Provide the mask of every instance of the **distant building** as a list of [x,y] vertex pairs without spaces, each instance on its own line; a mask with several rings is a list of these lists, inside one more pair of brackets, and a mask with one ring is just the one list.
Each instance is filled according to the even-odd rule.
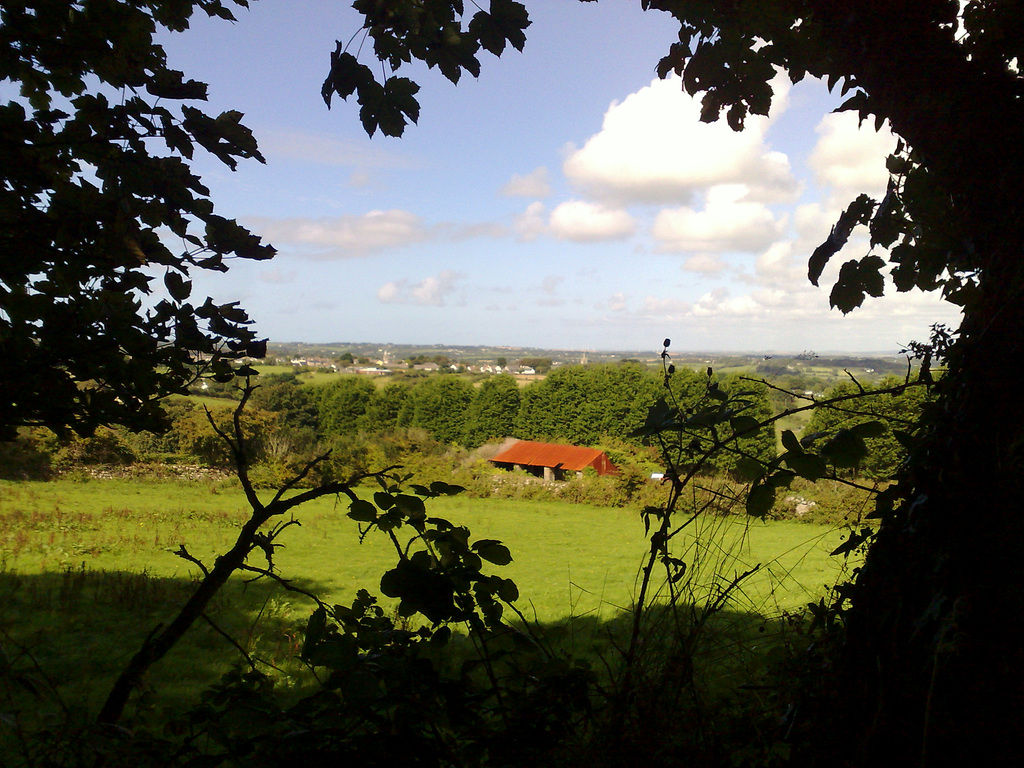
[[566,479],[569,472],[580,476],[587,467],[594,468],[598,475],[620,474],[618,468],[614,466],[606,454],[599,449],[560,444],[544,443],[528,441],[520,441],[490,459],[495,466],[505,469],[521,469],[549,481]]

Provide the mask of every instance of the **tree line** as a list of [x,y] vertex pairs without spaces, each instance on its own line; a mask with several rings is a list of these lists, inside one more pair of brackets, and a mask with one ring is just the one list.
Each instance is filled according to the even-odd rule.
[[[409,461],[409,454],[471,450],[510,438],[605,448],[616,465],[641,465],[647,471],[661,470],[655,451],[644,445],[643,427],[653,407],[668,397],[685,413],[697,413],[712,392],[741,393],[749,403],[744,413],[762,422],[781,412],[778,391],[755,379],[680,368],[667,378],[637,363],[555,367],[546,378],[522,386],[509,374],[498,374],[474,383],[458,376],[433,376],[383,384],[358,376],[340,376],[326,384],[307,384],[291,373],[260,376],[245,412],[245,425],[253,454],[263,466],[280,467],[266,478],[271,482],[327,445],[335,458],[325,466],[366,471],[375,462]],[[216,430],[229,427],[230,409],[213,407],[210,412],[192,400],[180,399],[167,404],[171,429],[161,434],[103,427],[90,437],[59,436],[44,429],[23,430],[19,441],[0,446],[0,462],[7,477],[35,477],[84,465],[143,462],[186,462],[227,469],[232,460]],[[891,376],[866,387],[850,380],[825,391],[823,400],[864,392],[866,397],[816,410],[801,436],[810,442],[870,421],[884,424],[880,434],[866,440],[867,453],[857,465],[834,470],[841,474],[883,481],[893,475],[905,459],[913,430],[929,398],[923,387],[912,387],[894,394],[901,380]],[[712,455],[705,472],[725,471],[744,479],[737,469],[743,456],[765,464],[777,451],[775,429],[769,425],[737,440],[735,449]],[[801,403],[796,392],[786,398],[788,407]],[[227,396],[231,390],[222,387],[217,394]]]

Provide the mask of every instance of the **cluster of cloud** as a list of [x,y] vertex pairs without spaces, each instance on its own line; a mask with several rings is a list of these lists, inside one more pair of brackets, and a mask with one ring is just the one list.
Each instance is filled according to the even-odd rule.
[[[769,116],[751,118],[743,132],[733,132],[724,122],[700,123],[699,102],[683,93],[678,80],[656,81],[608,109],[601,129],[580,148],[572,148],[562,168],[565,176],[583,198],[556,205],[546,217],[543,202],[532,201],[515,226],[523,240],[545,235],[584,243],[644,236],[652,253],[679,254],[681,271],[718,279],[715,286],[691,302],[651,295],[632,298],[616,292],[598,308],[657,324],[709,318],[807,322],[828,315],[827,291],[809,285],[805,259],[826,236],[844,207],[861,192],[880,199],[889,180],[884,161],[897,141],[886,125],[878,132],[850,112],[826,114],[816,127],[817,140],[806,161],[807,171],[801,180],[785,155],[771,148],[771,128],[785,110],[789,87],[777,80],[774,106]],[[935,319],[939,303],[935,296],[912,294],[886,298],[861,311],[862,318],[901,317],[912,323]],[[855,239],[823,275],[822,286],[831,284],[843,259],[867,253],[867,244]],[[648,228],[639,227],[636,211],[654,210]],[[937,319],[952,321],[956,311],[946,307]]]
[[434,228],[426,225],[420,217],[408,211],[394,209],[390,210],[374,210],[362,215],[343,215],[335,217],[307,218],[247,218],[244,223],[271,242],[300,246],[308,256],[315,258],[334,259],[339,257],[365,256],[425,241],[434,238]]
[[441,270],[436,276],[430,276],[414,283],[406,279],[387,282],[378,289],[377,298],[381,303],[392,304],[412,304],[426,306],[445,306],[449,298],[457,294],[459,289],[458,282],[462,275],[452,270]]
[[[808,285],[805,259],[826,236],[844,206],[861,192],[880,198],[889,179],[883,162],[896,143],[891,131],[860,124],[855,113],[827,113],[816,126],[816,142],[803,163],[795,168],[786,154],[773,147],[773,129],[786,112],[791,94],[787,80],[774,80],[775,97],[769,116],[750,116],[742,133],[731,130],[725,122],[700,122],[700,101],[685,94],[677,77],[655,81],[607,108],[600,130],[580,145],[566,145],[558,179],[545,165],[511,177],[496,194],[527,201],[510,226],[497,220],[475,224],[429,223],[411,211],[395,209],[323,218],[263,219],[246,221],[255,231],[310,258],[331,259],[373,256],[433,241],[454,242],[470,238],[526,242],[549,240],[582,244],[627,243],[636,251],[677,259],[681,280],[708,281],[707,289],[679,297],[618,291],[596,304],[594,310],[621,321],[660,325],[717,318],[736,323],[763,320],[802,323],[827,316],[827,292]],[[420,280],[405,277],[384,282],[375,295],[380,303],[445,306],[466,293],[463,274],[447,268]],[[937,302],[930,297],[913,296],[878,302],[863,317],[902,316],[914,321],[934,316]],[[364,168],[394,166],[400,161],[385,155],[356,163],[350,146],[326,144],[295,155]],[[558,307],[568,302],[557,292],[559,281],[550,275],[532,306]],[[841,254],[821,279],[828,286],[846,254]],[[867,245],[854,241],[848,250],[862,256]],[[557,200],[555,188],[567,188],[568,194]],[[675,289],[665,282],[660,291]]]

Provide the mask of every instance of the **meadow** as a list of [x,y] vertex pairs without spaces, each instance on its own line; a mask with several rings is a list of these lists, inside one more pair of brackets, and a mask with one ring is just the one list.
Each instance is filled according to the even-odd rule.
[[[173,553],[184,543],[190,554],[208,564],[232,542],[247,513],[243,497],[230,481],[66,480],[0,483],[0,627],[12,648],[54,683],[66,700],[94,707],[109,681],[156,623],[167,620],[193,585],[199,569]],[[428,513],[470,527],[473,539],[498,538],[512,548],[513,563],[493,570],[517,582],[521,595],[517,605],[525,616],[568,633],[571,652],[588,654],[603,643],[601,635],[628,609],[635,594],[638,571],[649,546],[637,511],[561,503],[475,499],[455,497],[428,500]],[[677,540],[676,551],[690,564],[688,588],[697,601],[716,594],[737,575],[761,565],[735,592],[731,610],[749,617],[774,617],[817,599],[839,577],[843,562],[828,555],[844,534],[832,528],[785,521],[763,522],[744,517],[701,516]],[[207,618],[151,675],[147,685],[163,705],[174,707],[239,661],[238,645],[253,657],[279,668],[282,686],[303,684],[296,656],[301,644],[301,628],[313,607],[306,597],[271,583],[237,578],[223,591]],[[360,541],[358,525],[346,517],[347,500],[322,500],[297,511],[298,524],[285,531],[274,565],[281,575],[332,604],[350,601],[359,587],[376,594],[381,574],[396,563],[392,543],[377,533]]]

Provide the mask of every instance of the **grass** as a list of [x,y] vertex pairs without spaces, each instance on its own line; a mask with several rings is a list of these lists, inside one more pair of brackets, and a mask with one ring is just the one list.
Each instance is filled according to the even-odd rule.
[[[153,626],[169,618],[193,585],[199,569],[172,553],[182,544],[207,563],[229,546],[247,513],[242,495],[225,481],[194,484],[130,480],[0,483],[0,625],[15,645],[28,649],[69,698],[95,708],[107,684]],[[548,502],[497,501],[452,497],[428,501],[428,512],[470,527],[474,538],[499,538],[511,547],[515,562],[496,571],[517,582],[522,596],[518,606],[528,617],[573,629],[572,647],[583,651],[634,599],[638,571],[648,546],[635,511]],[[774,615],[809,602],[835,581],[841,566],[826,554],[839,543],[840,532],[803,523],[753,521],[709,516],[696,519],[692,531],[678,537],[677,550],[689,564],[694,594],[710,594],[758,563],[762,568],[735,590],[737,612]],[[356,524],[344,517],[347,505],[324,499],[297,512],[301,524],[286,531],[275,563],[281,574],[331,602],[347,602],[360,587],[376,593],[380,575],[396,561],[393,549],[383,536],[369,536],[360,544]],[[300,637],[296,630],[312,609],[305,599],[268,583],[247,584],[238,577],[228,585],[211,612],[211,620],[253,654],[294,674]],[[228,669],[239,655],[212,625],[199,625],[152,674],[149,684],[171,707]]]

